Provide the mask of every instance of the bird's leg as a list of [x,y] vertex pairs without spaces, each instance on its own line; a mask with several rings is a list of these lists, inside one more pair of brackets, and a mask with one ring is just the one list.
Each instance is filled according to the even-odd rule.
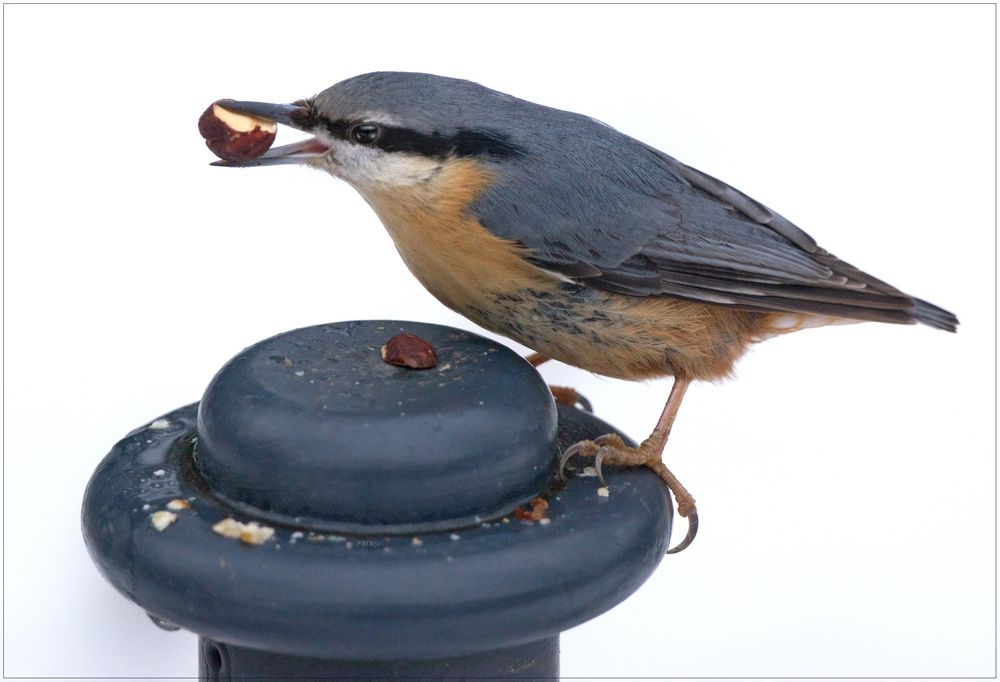
[[[593,407],[589,400],[584,396],[571,387],[567,387],[550,385],[549,388],[556,402],[572,407],[580,406],[584,410],[588,412],[593,412]],[[525,358],[532,366],[537,368],[540,365],[550,360],[551,358],[540,353],[535,352]]]
[[665,465],[662,460],[662,455],[672,427],[690,380],[682,376],[676,376],[670,394],[653,432],[636,448],[628,447],[618,434],[608,434],[589,441],[582,441],[573,445],[564,452],[560,461],[560,474],[569,459],[576,455],[594,456],[598,474],[603,484],[602,464],[631,466],[645,465],[655,472],[665,483],[676,499],[679,516],[688,518],[689,524],[687,536],[679,545],[669,550],[668,553],[677,553],[690,545],[697,533],[698,517],[694,498]]

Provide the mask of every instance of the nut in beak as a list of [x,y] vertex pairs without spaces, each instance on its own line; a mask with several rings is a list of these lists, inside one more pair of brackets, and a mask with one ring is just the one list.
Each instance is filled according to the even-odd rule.
[[199,129],[209,149],[223,160],[212,163],[221,166],[253,166],[303,163],[309,159],[324,155],[329,151],[328,146],[315,137],[295,143],[271,149],[276,135],[278,122],[300,130],[310,130],[312,126],[312,113],[307,103],[287,104],[273,104],[220,99],[206,110],[199,121]]

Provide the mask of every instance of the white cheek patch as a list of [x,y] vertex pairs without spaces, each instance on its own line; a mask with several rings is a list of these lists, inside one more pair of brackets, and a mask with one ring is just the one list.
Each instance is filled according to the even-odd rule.
[[323,165],[327,171],[362,190],[368,187],[392,185],[406,186],[425,182],[430,179],[440,170],[442,162],[415,154],[383,151],[377,147],[360,145],[338,139],[326,139],[325,142],[330,146],[332,159],[327,159]]

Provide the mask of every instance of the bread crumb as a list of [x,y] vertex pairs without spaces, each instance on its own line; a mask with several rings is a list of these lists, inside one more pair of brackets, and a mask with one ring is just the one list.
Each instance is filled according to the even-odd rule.
[[580,475],[582,477],[597,477],[598,473],[595,467],[591,466],[585,467]]
[[150,517],[151,523],[155,529],[162,532],[164,530],[176,521],[177,515],[174,513],[167,511],[158,511],[151,514]]
[[166,419],[157,419],[149,425],[149,429],[159,430],[163,430],[171,428],[171,422]]
[[175,511],[190,509],[191,505],[185,500],[181,499],[173,499],[167,503],[166,508]]
[[609,487],[605,486],[603,487],[598,488],[597,493],[599,496],[604,497],[609,497]]
[[274,529],[270,527],[262,526],[255,522],[244,523],[236,521],[229,516],[212,526],[213,531],[225,537],[236,538],[247,544],[259,545],[264,543],[274,535]]

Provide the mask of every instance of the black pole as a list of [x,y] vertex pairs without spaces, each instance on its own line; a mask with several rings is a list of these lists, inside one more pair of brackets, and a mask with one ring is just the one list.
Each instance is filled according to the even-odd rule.
[[556,636],[512,647],[463,656],[425,660],[377,661],[350,661],[292,656],[233,646],[203,637],[199,637],[199,679],[211,682],[266,680],[353,680],[405,679],[409,680],[462,679],[488,680],[493,679],[527,679],[550,680],[559,678],[559,637]]

